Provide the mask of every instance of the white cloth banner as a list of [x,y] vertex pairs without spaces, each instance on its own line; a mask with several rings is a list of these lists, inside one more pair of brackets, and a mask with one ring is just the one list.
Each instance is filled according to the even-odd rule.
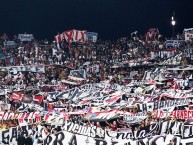
[[41,65],[43,66],[28,65],[26,66],[14,66],[4,67],[0,67],[0,71],[9,71],[9,72],[14,74],[18,72],[18,71],[22,72],[23,71],[27,71],[34,72],[45,73],[45,66]]
[[135,114],[127,113],[128,114],[124,114],[123,118],[124,122],[125,122],[129,124],[137,123],[140,122],[146,118],[148,116],[144,113],[139,113]]

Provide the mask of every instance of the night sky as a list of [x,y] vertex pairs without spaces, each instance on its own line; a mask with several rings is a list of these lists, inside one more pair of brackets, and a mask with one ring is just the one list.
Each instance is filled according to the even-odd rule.
[[105,39],[116,39],[122,36],[129,36],[131,32],[138,30],[140,34],[143,34],[151,27],[159,28],[161,34],[168,36],[172,34],[171,17],[175,10],[177,24],[175,31],[178,32],[182,32],[184,27],[185,28],[193,27],[193,0],[1,0],[0,15],[0,34],[7,33],[11,38],[14,34],[23,33],[25,32],[34,34],[35,38],[40,39],[48,38],[50,41],[58,32],[62,32],[66,30],[73,29],[87,30],[93,32],[98,32],[100,38]]

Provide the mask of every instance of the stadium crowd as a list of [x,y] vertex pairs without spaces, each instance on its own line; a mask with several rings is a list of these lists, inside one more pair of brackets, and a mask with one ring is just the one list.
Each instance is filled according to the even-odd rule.
[[[15,113],[19,113],[18,108],[24,103],[28,103],[40,105],[45,111],[49,111],[60,106],[66,106],[57,113],[69,114],[67,112],[75,112],[86,109],[88,107],[97,107],[88,104],[81,106],[80,105],[76,106],[72,105],[74,102],[67,99],[56,99],[56,103],[53,105],[49,105],[47,98],[47,93],[55,91],[63,91],[86,84],[94,84],[109,80],[109,84],[128,85],[132,81],[130,73],[133,71],[139,71],[132,79],[141,81],[146,71],[156,67],[156,66],[117,67],[112,67],[111,60],[119,60],[123,61],[123,55],[127,61],[133,60],[136,61],[141,58],[150,60],[152,51],[159,51],[165,49],[165,40],[161,37],[154,41],[146,40],[145,38],[136,36],[128,37],[123,37],[115,41],[105,41],[99,40],[95,43],[76,44],[76,43],[69,44],[64,41],[59,46],[53,42],[34,40],[30,42],[21,42],[15,35],[14,40],[16,44],[16,48],[7,48],[3,45],[5,41],[9,41],[9,38],[4,34],[0,41],[0,64],[1,68],[0,75],[0,83],[1,89],[5,89],[5,86],[12,86],[14,89],[8,89],[6,93],[1,95],[0,104],[10,104],[10,107],[6,109],[1,105],[1,111]],[[135,131],[145,127],[158,121],[177,120],[175,117],[159,118],[152,112],[146,112],[147,118],[135,124],[128,124],[124,122],[123,115],[111,120],[101,121],[94,121],[89,119],[84,119],[84,114],[80,114],[68,115],[68,120],[71,120],[72,122],[88,126],[94,126],[101,127],[105,129],[113,131],[130,130]],[[68,77],[71,70],[85,69],[89,66],[95,65],[99,65],[100,71],[96,73],[90,72],[92,73],[86,72],[87,76],[85,80],[79,80],[75,82],[78,84],[67,83],[63,80],[73,81]],[[18,74],[19,76],[10,75],[10,72],[2,71],[2,68],[13,66],[25,66],[28,65],[32,65],[45,66],[45,73],[24,71]],[[0,123],[0,129],[5,130],[14,127],[19,126],[19,123],[17,119],[11,119],[9,120],[2,120]],[[48,133],[55,133],[61,131],[60,127],[51,128],[51,124],[43,122],[31,125],[35,128],[37,124],[41,124],[46,127]],[[19,145],[26,144],[30,145],[33,141],[33,137],[28,136],[25,139],[21,134],[18,139]],[[174,56],[182,52],[184,48],[193,47],[193,42],[184,42],[175,51]],[[121,107],[118,109],[125,113],[128,112],[132,114],[138,113],[138,108],[136,107]],[[165,83],[155,86],[161,91],[174,87],[166,82]],[[33,95],[41,94],[43,97],[43,101],[39,103],[33,100]],[[129,101],[132,95],[125,94],[116,102]],[[18,100],[10,99],[13,93],[22,94],[22,99]],[[160,62],[166,59],[167,56],[151,59],[152,62]],[[180,65],[188,65],[189,63],[184,54]],[[192,103],[190,103],[186,106],[182,106],[181,110],[187,107],[191,110],[192,108]],[[100,111],[108,111],[109,107],[100,107]],[[190,71],[183,73],[184,77],[192,75]],[[26,110],[28,113],[36,111],[34,108]],[[167,99],[158,97],[155,100],[159,101]],[[23,86],[23,89],[15,89],[18,86]],[[132,89],[129,93],[133,94],[136,90]],[[185,122],[184,118],[177,121]],[[187,89],[191,89],[190,85]],[[178,73],[173,76],[179,75]],[[178,38],[172,38],[176,40]],[[59,86],[58,88],[53,86]],[[170,130],[167,131],[169,134]]]

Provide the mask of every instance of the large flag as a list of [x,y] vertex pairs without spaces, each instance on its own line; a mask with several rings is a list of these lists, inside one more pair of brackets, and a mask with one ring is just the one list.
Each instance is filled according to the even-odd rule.
[[18,93],[12,93],[12,95],[10,97],[11,100],[21,100],[23,97],[23,93],[22,95],[19,91]]
[[62,34],[59,34],[55,36],[55,41],[57,44],[60,43],[65,39],[67,43],[73,43],[71,42],[81,43],[85,43],[86,41],[86,35],[87,31],[83,30],[84,31],[78,30],[73,29],[73,30],[64,31]]

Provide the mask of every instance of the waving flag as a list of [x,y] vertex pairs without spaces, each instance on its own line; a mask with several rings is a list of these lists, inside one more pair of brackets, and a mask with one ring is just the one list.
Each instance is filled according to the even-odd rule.
[[60,34],[59,34],[55,36],[55,42],[57,43],[61,43],[64,38],[64,33]]
[[23,93],[22,95],[19,91],[18,93],[12,93],[12,95],[10,97],[11,100],[21,100],[23,96]]
[[85,30],[83,31],[77,30],[73,30],[73,42],[80,43],[81,43],[81,44],[86,42],[86,31]]
[[55,36],[55,42],[58,43],[56,44],[61,43],[65,38],[66,42],[70,43],[74,42],[79,43],[85,43],[86,41],[86,35],[87,31],[83,30],[85,31],[76,30],[74,29],[72,30],[65,31],[61,34],[59,34]]
[[73,30],[70,30],[63,32],[65,40],[67,41],[65,42],[72,43],[73,41],[73,37],[74,31]]
[[110,119],[117,118],[119,116],[118,111],[117,109],[109,111],[104,111],[92,113],[88,113],[83,117],[86,119],[88,119],[92,121],[106,121]]
[[37,101],[40,105],[42,103],[43,97],[44,96],[38,95],[34,95],[33,97],[33,101]]
[[106,103],[110,104],[108,105],[114,105],[112,104],[116,103],[116,101],[122,97],[122,94],[114,94],[113,96],[113,93],[111,97],[110,95],[109,97],[105,99]]

